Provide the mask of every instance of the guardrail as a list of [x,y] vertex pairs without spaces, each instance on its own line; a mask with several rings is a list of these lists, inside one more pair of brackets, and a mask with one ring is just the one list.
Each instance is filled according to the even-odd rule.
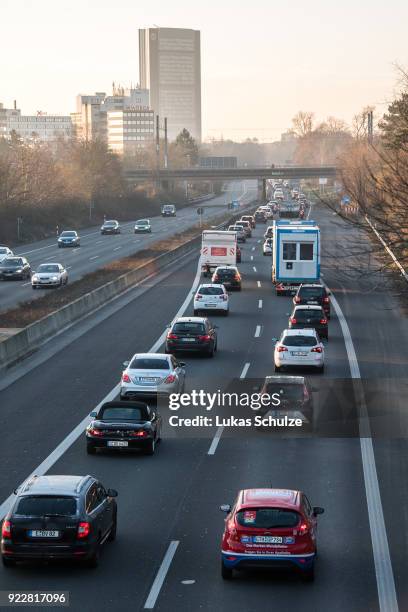
[[401,274],[408,283],[408,274],[398,260],[395,255],[389,247],[381,236],[376,228],[370,220],[366,214],[365,218],[368,224],[380,242],[381,242],[385,249],[401,272]]

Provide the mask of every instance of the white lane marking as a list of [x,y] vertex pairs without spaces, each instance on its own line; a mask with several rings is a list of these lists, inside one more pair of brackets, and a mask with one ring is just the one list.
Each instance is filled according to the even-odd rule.
[[156,602],[172,561],[180,541],[171,541],[162,562],[151,588],[147,599],[144,606],[144,609],[153,609]]
[[209,449],[207,453],[209,455],[214,455],[220,441],[224,428],[224,426],[219,426],[216,432],[212,441]]
[[383,511],[377,473],[367,407],[362,386],[360,370],[353,342],[348,324],[339,304],[333,294],[331,300],[340,324],[343,335],[349,363],[351,378],[355,381],[354,388],[356,403],[359,407],[359,429],[361,454],[371,537],[378,594],[380,612],[398,612],[398,605],[393,572]]
[[190,585],[195,584],[196,581],[194,580],[189,579],[186,579],[181,581],[181,583],[184,585]]
[[252,250],[253,251],[255,251],[255,247],[253,245]]
[[257,270],[255,266],[253,266],[253,271],[256,272],[257,272]]
[[99,255],[95,255],[97,256],[94,256],[90,258],[89,257],[89,261],[95,260],[95,259],[99,258]]
[[250,258],[251,260],[252,261],[253,261],[253,257],[252,254]]
[[261,281],[258,280],[257,283],[258,288],[262,287],[261,286]]
[[[89,414],[87,415],[54,450],[23,482],[27,481],[34,475],[44,475],[60,458],[83,433],[90,420]],[[192,298],[192,293],[196,291],[201,275],[201,269],[200,262],[198,262],[197,269],[193,284],[180,308],[174,318],[173,321],[184,313],[188,306]],[[99,403],[93,410],[97,411],[103,403],[114,400],[120,390],[120,383],[118,383]],[[0,506],[0,521],[5,516],[16,499],[13,493]],[[163,343],[167,334],[167,329],[159,337],[148,352],[156,352]]]
[[30,283],[32,282],[26,282],[28,283],[23,283],[22,286],[24,287],[32,284]]
[[261,334],[261,327],[262,326],[258,325],[257,324],[254,336],[255,338],[259,338]]
[[245,378],[250,366],[250,362],[246,362],[244,366],[242,371],[240,375],[240,379],[245,379]]
[[258,302],[258,307],[260,310],[263,306],[263,301],[260,299]]
[[100,240],[98,241],[96,241],[95,244],[96,245],[101,243],[102,242],[104,241]]
[[112,250],[115,251],[116,251],[122,248],[123,247],[119,246],[117,247],[116,247]]
[[260,243],[262,241],[260,239],[256,242]]
[[66,270],[68,270],[72,268],[72,266],[66,266]]

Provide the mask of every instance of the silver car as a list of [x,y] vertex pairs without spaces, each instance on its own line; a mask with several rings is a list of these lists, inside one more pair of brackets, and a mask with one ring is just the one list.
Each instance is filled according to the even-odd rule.
[[134,232],[137,233],[142,233],[144,232],[151,233],[152,229],[151,228],[150,220],[148,219],[141,219],[137,221],[134,228]]
[[13,251],[9,248],[5,246],[0,246],[0,262],[9,257],[13,257],[14,255]]
[[185,363],[179,362],[177,358],[172,355],[157,353],[137,353],[132,358],[130,362],[123,362],[125,369],[122,373],[120,388],[120,400],[133,399],[141,396],[148,397],[156,397],[159,395],[167,395],[171,393],[182,393],[184,389],[185,379]]
[[68,273],[62,264],[56,263],[45,263],[40,265],[36,271],[32,275],[31,280],[32,288],[36,289],[40,287],[56,287],[66,285],[68,281]]

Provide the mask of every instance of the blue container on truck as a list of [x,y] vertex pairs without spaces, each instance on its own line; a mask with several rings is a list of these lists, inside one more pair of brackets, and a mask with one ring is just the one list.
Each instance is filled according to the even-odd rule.
[[274,221],[273,230],[272,283],[274,283],[277,295],[294,295],[301,283],[312,283],[320,280],[320,229],[315,221],[297,221]]

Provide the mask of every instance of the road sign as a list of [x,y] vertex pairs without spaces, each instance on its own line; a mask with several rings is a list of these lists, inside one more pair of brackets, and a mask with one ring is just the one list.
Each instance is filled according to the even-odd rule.
[[351,201],[351,200],[350,196],[346,195],[345,194],[342,198],[341,203],[343,205],[348,205]]
[[202,207],[198,207],[197,209],[197,213],[198,215],[202,215],[204,211],[204,208]]
[[328,181],[327,182],[327,178],[319,178],[319,185],[326,185]]

